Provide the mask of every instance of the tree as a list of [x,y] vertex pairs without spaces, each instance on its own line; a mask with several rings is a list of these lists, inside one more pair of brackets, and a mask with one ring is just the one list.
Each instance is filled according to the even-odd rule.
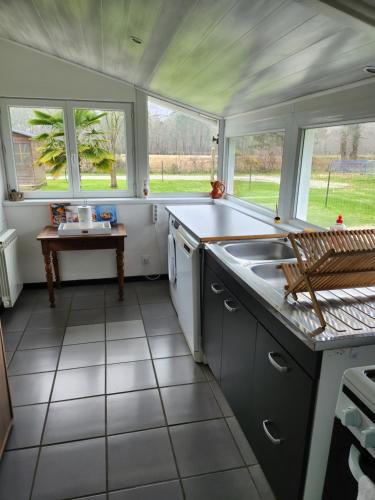
[[[97,113],[94,111],[86,109],[76,109],[74,114],[78,153],[80,168],[85,161],[94,166],[97,170],[105,172],[110,171],[115,160],[114,156],[108,148],[108,141],[102,131],[95,128],[100,122],[102,117],[106,116],[106,113]],[[47,126],[49,130],[31,138],[41,145],[37,148],[41,155],[35,162],[41,166],[46,165],[50,167],[50,173],[55,177],[59,175],[62,171],[66,172],[67,162],[63,116],[63,111],[58,111],[54,113],[43,112],[39,110],[33,110],[35,117],[27,122],[31,125]]]
[[348,128],[347,126],[343,126],[341,131],[340,140],[340,152],[341,160],[343,160],[347,159],[348,138]]
[[349,125],[350,132],[352,137],[352,149],[349,156],[351,160],[356,160],[358,159],[358,155],[359,145],[361,137],[361,128],[360,124]]
[[121,132],[123,127],[123,114],[120,112],[115,112],[115,111],[105,115],[106,126],[108,133],[111,152],[115,161],[112,164],[110,172],[111,176],[111,188],[118,188],[117,177],[117,165],[116,154],[118,150]]

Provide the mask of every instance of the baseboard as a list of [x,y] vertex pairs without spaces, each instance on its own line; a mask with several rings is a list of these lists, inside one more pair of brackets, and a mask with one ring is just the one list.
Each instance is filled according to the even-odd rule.
[[[94,279],[74,280],[62,281],[60,286],[78,286],[85,285],[108,284],[117,283],[117,278],[103,278],[99,279]],[[125,284],[127,283],[141,281],[147,282],[148,281],[159,281],[168,280],[168,274],[163,274],[161,275],[141,276],[137,276],[125,277]],[[46,282],[36,282],[34,283],[24,283],[24,289],[47,288]]]

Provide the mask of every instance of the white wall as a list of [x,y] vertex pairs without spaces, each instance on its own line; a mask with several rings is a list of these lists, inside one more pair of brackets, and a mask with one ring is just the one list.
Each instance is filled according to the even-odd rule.
[[[168,202],[157,202],[159,216],[157,224],[152,223],[152,203],[147,200],[137,200],[127,202],[123,200],[117,204],[118,217],[119,221],[125,224],[128,235],[125,241],[125,276],[139,276],[149,274],[167,274],[167,235],[168,215],[164,208]],[[9,228],[16,228],[19,236],[19,247],[21,271],[25,283],[41,282],[45,280],[44,262],[42,256],[40,242],[36,240],[37,235],[43,227],[49,223],[49,209],[48,204],[36,201],[33,205],[27,204],[7,202],[5,210]],[[93,279],[116,277],[115,252],[109,250],[101,251],[60,252],[59,256],[61,279],[66,280]],[[141,261],[141,255],[150,255],[150,265],[143,265]],[[208,203],[208,199],[194,200],[195,203]],[[176,200],[170,200],[169,204],[176,204]]]

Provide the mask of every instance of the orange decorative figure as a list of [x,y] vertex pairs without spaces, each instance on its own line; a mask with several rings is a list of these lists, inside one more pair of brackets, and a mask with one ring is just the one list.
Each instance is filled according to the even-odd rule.
[[213,181],[215,182],[211,182],[212,190],[210,193],[211,198],[216,199],[222,198],[224,194],[225,190],[225,186],[223,182],[219,181]]

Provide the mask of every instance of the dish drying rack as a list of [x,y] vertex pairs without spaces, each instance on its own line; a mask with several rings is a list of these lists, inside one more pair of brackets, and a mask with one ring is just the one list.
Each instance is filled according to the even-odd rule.
[[297,259],[297,263],[283,263],[279,266],[284,273],[287,283],[285,287],[285,297],[292,293],[293,299],[298,300],[297,293],[308,292],[311,298],[313,308],[318,317],[321,328],[310,335],[314,336],[322,332],[327,325],[315,293],[317,291],[375,286],[375,229],[370,229],[358,230],[332,231],[290,234],[288,236]]

